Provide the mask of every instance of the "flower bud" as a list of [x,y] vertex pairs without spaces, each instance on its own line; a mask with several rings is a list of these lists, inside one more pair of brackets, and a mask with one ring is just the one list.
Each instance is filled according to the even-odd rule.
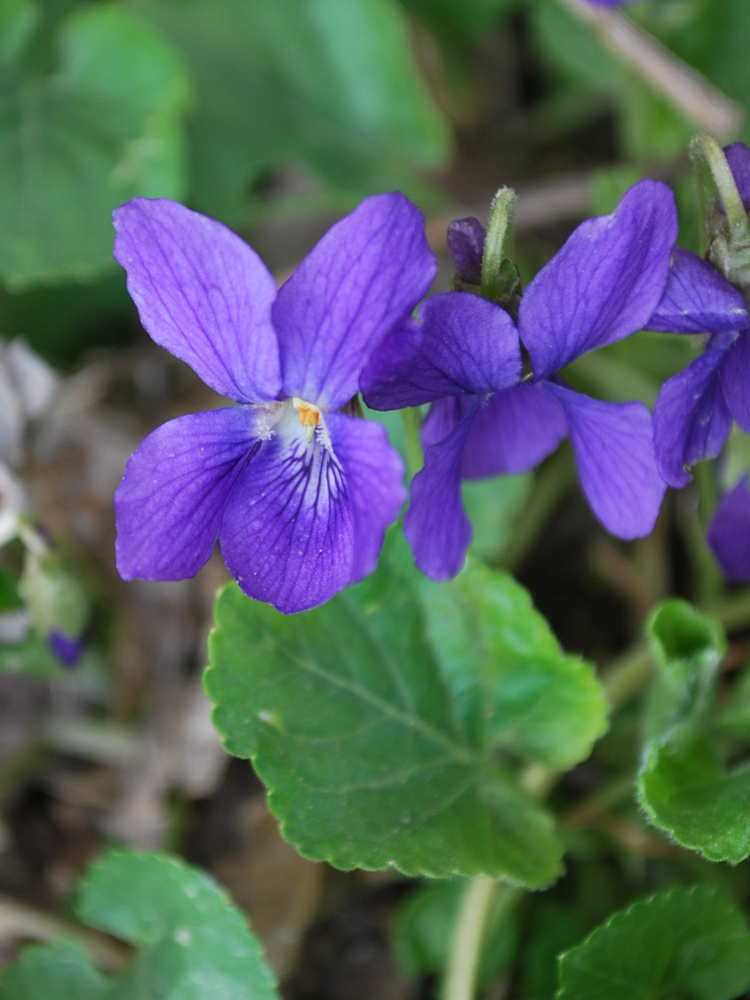
[[448,246],[458,275],[462,281],[468,284],[479,286],[482,278],[482,262],[486,233],[484,226],[473,216],[451,222],[448,228],[447,237]]
[[59,550],[45,542],[40,534],[27,527],[23,533],[26,541],[34,537],[39,544],[28,545],[23,570],[19,584],[19,591],[24,600],[32,626],[47,642],[51,650],[63,665],[72,666],[78,661],[84,648],[86,632],[90,614],[90,602],[79,576]]

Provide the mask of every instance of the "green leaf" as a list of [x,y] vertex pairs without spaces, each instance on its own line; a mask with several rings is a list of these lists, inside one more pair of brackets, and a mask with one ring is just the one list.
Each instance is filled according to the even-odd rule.
[[666,831],[681,845],[699,851],[710,861],[728,861],[735,865],[750,855],[750,830],[747,823],[750,810],[750,768],[746,765],[729,771],[708,738],[690,725],[675,727],[668,740],[650,747],[643,763],[638,784],[640,802],[654,824]]
[[267,606],[248,600],[234,584],[223,589],[216,604],[216,626],[209,643],[211,666],[205,676],[206,692],[216,704],[214,720],[229,753],[252,758],[256,771],[270,789],[269,804],[280,820],[283,834],[308,858],[328,860],[339,868],[379,869],[390,865],[408,874],[437,876],[487,874],[530,886],[545,886],[560,873],[562,847],[553,831],[552,817],[523,792],[498,757],[494,743],[481,744],[465,730],[454,696],[427,641],[423,614],[412,583],[382,562],[376,574],[315,610],[286,617]]
[[592,666],[576,657],[565,656],[544,618],[534,609],[528,592],[506,573],[492,571],[473,561],[451,582],[437,585],[426,582],[421,586],[428,619],[429,636],[438,655],[469,734],[477,747],[489,745],[501,747],[553,768],[567,769],[587,757],[595,740],[607,729],[607,703]]
[[276,997],[273,976],[264,962],[259,944],[248,929],[245,917],[231,903],[225,892],[203,873],[167,856],[114,850],[93,866],[82,883],[77,908],[79,919],[140,947],[135,960],[107,994],[107,1000],[131,1000],[136,996],[145,1000],[171,996],[186,1000],[272,1000]]
[[650,739],[668,735],[671,726],[694,720],[699,726],[713,704],[719,667],[726,651],[726,641],[721,626],[714,620],[700,613],[687,602],[680,600],[670,600],[661,604],[650,620],[648,630],[652,651],[657,667],[657,675],[649,700],[646,733]]
[[190,122],[194,174],[192,191],[200,209],[228,218],[246,214],[249,185],[267,169],[284,164],[305,164],[333,187],[354,195],[414,184],[415,169],[438,167],[448,151],[448,132],[419,75],[412,55],[404,15],[392,0],[277,0],[272,5],[242,0],[141,0],[140,6],[184,52],[196,85],[196,99]]
[[[459,907],[468,883],[462,878],[425,883],[409,896],[398,912],[392,939],[397,958],[408,977],[415,977],[428,973],[442,973],[447,962]],[[477,984],[480,989],[485,988],[501,976],[512,960],[518,940],[518,930],[515,918],[503,911],[497,919],[490,918],[478,971]]]
[[112,209],[134,195],[180,197],[185,187],[184,152],[179,118],[188,94],[188,83],[176,52],[148,25],[112,2],[81,7],[63,22],[58,40],[59,65],[52,73],[38,73],[13,60],[0,67],[0,256],[0,274],[11,287],[75,278],[84,281],[111,264],[112,233],[110,219]]
[[41,996],[48,1000],[102,1000],[107,986],[107,980],[92,967],[87,956],[77,944],[63,940],[51,946],[33,946],[25,949],[18,961],[7,967],[0,978],[0,1000],[40,1000]]
[[750,940],[744,915],[720,892],[697,886],[689,890],[680,888],[654,896],[612,916],[607,923],[593,932],[584,943],[561,956],[558,968],[559,989],[555,1000],[659,1000],[668,997],[685,997],[691,1000],[734,1000],[750,986]]
[[653,823],[670,834],[681,845],[701,852],[708,860],[738,863],[750,854],[750,830],[746,821],[750,804],[750,770],[746,765],[728,768],[720,752],[711,715],[715,696],[719,666],[725,651],[725,639],[719,624],[681,601],[667,601],[657,611],[648,626],[658,671],[648,706],[645,750],[638,781],[640,803]]
[[52,947],[28,949],[5,973],[0,988],[0,1000],[145,1000],[275,1000],[274,977],[264,962],[259,944],[248,929],[245,917],[233,905],[226,894],[204,873],[168,856],[113,849],[90,868],[80,885],[76,911],[79,919],[138,947],[134,959],[121,975],[108,978],[95,971],[77,946],[63,942]]

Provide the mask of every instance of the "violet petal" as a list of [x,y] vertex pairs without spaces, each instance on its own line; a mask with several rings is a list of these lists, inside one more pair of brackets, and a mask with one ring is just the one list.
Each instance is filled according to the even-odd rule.
[[676,488],[684,487],[691,479],[688,468],[696,462],[717,456],[727,439],[731,426],[731,416],[724,400],[720,374],[731,348],[709,349],[680,373],[664,382],[656,402],[654,412],[654,437],[658,467],[665,482]]
[[587,220],[578,227],[560,250],[529,285],[520,303],[519,324],[521,339],[530,352],[535,378],[549,377],[583,353],[621,339],[645,327],[661,299],[667,280],[670,256],[677,234],[677,214],[672,192],[665,184],[646,179],[637,184],[627,192],[613,214]]
[[604,526],[613,534],[625,539],[645,536],[653,529],[666,487],[657,469],[653,440],[652,417],[647,408],[639,402],[615,403],[600,401],[551,382],[549,388],[565,407],[582,487],[592,509]]
[[724,574],[732,581],[743,583],[750,583],[750,492],[746,475],[718,504],[707,532],[707,540]]
[[711,264],[696,255],[676,246],[673,253],[666,289],[657,309],[648,322],[648,328],[657,331],[692,334],[706,332],[729,332],[745,328],[750,321],[742,294],[725,280]]
[[745,143],[738,141],[724,147],[724,151],[746,211],[750,212],[750,150]]
[[481,478],[504,473],[518,473],[530,470],[556,449],[568,433],[568,423],[564,408],[555,395],[548,391],[546,382],[523,384],[490,396],[479,409],[464,446],[462,461],[462,476],[468,479]]
[[728,354],[720,373],[720,377],[725,401],[730,412],[738,424],[746,433],[750,433],[750,329],[746,329],[740,335]]
[[354,549],[350,584],[356,583],[374,570],[383,544],[385,529],[396,520],[407,499],[407,493],[404,483],[405,467],[398,453],[390,444],[385,427],[373,421],[356,420],[341,414],[330,414],[326,419],[335,453],[346,473],[348,494],[354,513]]
[[511,318],[502,308],[476,295],[465,292],[450,292],[429,297],[423,304],[419,320],[410,319],[392,330],[374,351],[360,381],[365,401],[373,409],[387,410],[420,405],[447,396],[487,393],[517,384],[521,377],[522,363],[518,334]]
[[432,445],[437,443],[449,435],[467,414],[474,412],[482,401],[482,396],[461,396],[459,397],[447,397],[435,401],[431,406],[421,428],[421,440],[422,446],[425,451]]
[[447,232],[447,243],[457,272],[462,280],[469,284],[480,285],[486,229],[475,217],[467,217],[450,223]]
[[373,349],[392,327],[406,319],[429,288],[436,271],[436,261],[425,239],[423,214],[401,193],[371,196],[329,230],[280,290],[273,311],[273,321],[279,337],[284,393],[336,411],[358,392],[360,374]]
[[226,564],[246,595],[270,603],[284,613],[298,612],[320,604],[373,569],[386,526],[395,519],[406,495],[402,484],[403,466],[381,426],[343,415],[327,414],[325,426],[309,442],[292,408],[272,437],[238,479],[227,504],[219,539]]
[[475,406],[446,437],[426,449],[424,465],[411,483],[411,503],[404,519],[404,533],[412,548],[416,564],[431,580],[442,581],[452,578],[462,567],[472,535],[471,527],[463,507],[461,496],[461,456],[465,441],[477,411]]
[[113,212],[113,221],[117,233],[113,256],[126,269],[128,290],[139,311],[141,322],[155,342],[189,364],[205,383],[227,397],[242,402],[256,402],[275,398],[281,387],[278,347],[271,321],[271,307],[276,295],[276,284],[260,258],[244,241],[222,224],[167,199],[135,198]]
[[114,496],[118,533],[116,548],[118,573],[125,579],[177,580],[193,576],[209,559],[218,536],[225,505],[239,471],[257,444],[253,435],[253,408],[240,406],[221,409],[180,417],[159,427],[146,438],[128,462],[123,479]]

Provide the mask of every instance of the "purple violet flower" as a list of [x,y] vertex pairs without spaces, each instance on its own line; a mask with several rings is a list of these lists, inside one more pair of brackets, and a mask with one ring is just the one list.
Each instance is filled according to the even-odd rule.
[[[622,339],[643,328],[662,297],[668,275],[670,255],[678,231],[673,193],[663,184],[645,179],[630,190],[612,215],[590,219],[577,228],[560,251],[536,276],[521,299],[518,329],[503,308],[466,291],[434,296],[423,305],[419,321],[408,320],[385,337],[363,373],[361,384],[367,404],[379,410],[433,403],[423,428],[425,466],[414,478],[404,527],[418,566],[434,580],[448,579],[461,569],[472,531],[461,504],[460,481],[532,469],[570,433],[582,486],[594,513],[611,532],[626,539],[646,535],[652,530],[666,486],[656,468],[650,412],[641,402],[613,403],[599,401],[568,388],[556,373],[582,354]],[[473,223],[463,227],[465,258],[457,261],[460,271],[473,274],[469,248],[477,242]],[[531,358],[534,380],[521,382],[519,335]]]
[[51,629],[47,639],[48,647],[63,666],[70,667],[77,665],[83,653],[86,643],[83,637],[74,638],[57,629]]
[[750,493],[747,476],[744,476],[731,491],[722,498],[715,511],[707,532],[707,540],[723,572],[730,580],[741,583],[750,583]]
[[149,435],[129,461],[115,498],[118,527],[117,564],[123,578],[174,580],[193,576],[210,556],[218,537],[226,565],[245,593],[288,613],[316,606],[374,570],[386,526],[396,519],[404,499],[403,465],[381,425],[338,412],[357,394],[360,373],[373,348],[390,329],[407,318],[434,278],[436,262],[426,242],[421,212],[400,193],[369,197],[356,210],[332,227],[278,292],[274,280],[256,253],[227,227],[169,200],[134,199],[115,211],[115,257],[128,273],[128,289],[153,340],[189,364],[205,383],[240,405],[173,419]]
[[[685,486],[692,479],[688,470],[695,462],[718,456],[729,434],[733,418],[745,432],[750,432],[750,319],[744,298],[709,262],[676,247],[664,296],[648,326],[657,331],[689,334],[710,332],[704,353],[693,361],[680,373],[665,382],[657,399],[654,412],[654,436],[659,469],[666,482],[677,489]],[[750,206],[750,149],[741,142],[726,148],[727,158],[746,209]]]

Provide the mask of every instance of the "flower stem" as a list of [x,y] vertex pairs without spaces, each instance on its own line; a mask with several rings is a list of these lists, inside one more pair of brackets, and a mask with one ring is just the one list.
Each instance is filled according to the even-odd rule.
[[476,876],[468,883],[458,914],[442,992],[442,1000],[474,1000],[479,964],[492,901],[501,884],[488,876]]
[[405,435],[407,475],[410,481],[422,467],[424,459],[424,454],[421,442],[421,433],[422,420],[421,413],[418,407],[408,407],[400,411]]

